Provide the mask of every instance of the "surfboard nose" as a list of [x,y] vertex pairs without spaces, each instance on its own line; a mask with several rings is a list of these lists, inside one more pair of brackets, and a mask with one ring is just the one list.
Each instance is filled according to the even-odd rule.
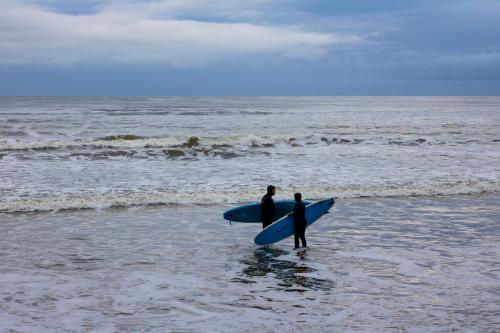
[[231,211],[227,211],[223,213],[223,218],[226,220],[231,220],[232,213]]

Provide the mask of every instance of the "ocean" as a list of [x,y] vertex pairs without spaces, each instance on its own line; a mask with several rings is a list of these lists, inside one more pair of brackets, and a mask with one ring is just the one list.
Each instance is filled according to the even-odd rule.
[[[498,332],[500,325],[500,110],[500,97],[0,97],[0,332],[472,332]],[[224,211],[240,204],[259,201],[269,183],[277,187],[276,199],[290,199],[297,190],[308,200],[336,197],[334,209],[306,231],[309,249],[293,250],[293,238],[265,248],[252,244],[260,224],[230,224],[221,217]]]

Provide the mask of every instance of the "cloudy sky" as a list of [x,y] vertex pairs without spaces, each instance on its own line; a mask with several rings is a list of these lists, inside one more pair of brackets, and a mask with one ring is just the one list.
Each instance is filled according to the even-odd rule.
[[500,0],[197,0],[0,0],[0,95],[500,95]]

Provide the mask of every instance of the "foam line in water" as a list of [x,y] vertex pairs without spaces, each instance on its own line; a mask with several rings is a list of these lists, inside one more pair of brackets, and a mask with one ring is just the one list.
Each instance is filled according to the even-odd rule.
[[[43,141],[38,138],[34,141],[8,140],[0,140],[0,151],[47,150],[89,148],[154,148],[177,147],[214,146],[228,146],[261,147],[268,148],[280,144],[287,144],[291,146],[316,145],[343,145],[376,144],[401,146],[440,145],[452,144],[459,145],[478,144],[481,140],[470,140],[446,138],[432,139],[420,137],[383,136],[366,138],[362,136],[358,137],[351,135],[315,135],[299,136],[281,135],[270,136],[244,135],[221,137],[216,136],[210,137],[184,136],[144,137],[130,134],[110,135],[99,138]],[[483,143],[494,144],[500,142],[500,140],[489,140]]]
[[43,141],[28,142],[10,141],[0,142],[0,150],[8,151],[11,150],[41,150],[60,149],[91,148],[145,148],[154,147],[159,148],[177,146],[183,147],[225,145],[239,145],[255,147],[283,143],[292,143],[297,139],[289,136],[264,136],[248,135],[221,137],[174,136],[156,137],[150,137],[150,138],[133,135],[111,135],[93,139],[56,140],[43,142]]
[[[167,205],[171,204],[186,205],[222,204],[226,203],[239,204],[259,201],[262,193],[258,191],[238,192],[230,193],[226,191],[217,192],[174,193],[170,192],[132,192],[119,195],[115,194],[89,195],[84,196],[80,195],[55,196],[42,198],[19,199],[1,200],[0,205],[0,212],[14,213],[19,212],[52,211],[78,209],[101,209],[113,207],[124,207],[154,205]],[[495,193],[500,192],[500,182],[471,182],[467,183],[451,184],[436,186],[419,187],[413,186],[403,186],[398,188],[369,186],[355,189],[343,188],[319,188],[301,189],[302,193],[306,194],[306,199],[315,200],[333,196],[337,198],[380,197],[399,197],[452,195]],[[277,199],[292,199],[294,191],[282,190]]]

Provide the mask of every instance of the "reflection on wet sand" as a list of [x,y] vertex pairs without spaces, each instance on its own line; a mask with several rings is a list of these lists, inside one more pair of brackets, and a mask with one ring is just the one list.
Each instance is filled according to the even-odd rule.
[[294,291],[302,292],[309,290],[317,290],[330,291],[334,285],[333,281],[306,276],[301,274],[315,272],[316,270],[311,268],[306,265],[307,257],[307,249],[297,252],[298,261],[284,260],[278,258],[290,252],[271,247],[262,247],[257,249],[250,255],[240,261],[245,267],[239,275],[245,278],[238,277],[231,280],[233,282],[239,282],[248,284],[253,283],[257,283],[256,278],[263,277],[269,274],[279,281],[276,286],[275,290]]

